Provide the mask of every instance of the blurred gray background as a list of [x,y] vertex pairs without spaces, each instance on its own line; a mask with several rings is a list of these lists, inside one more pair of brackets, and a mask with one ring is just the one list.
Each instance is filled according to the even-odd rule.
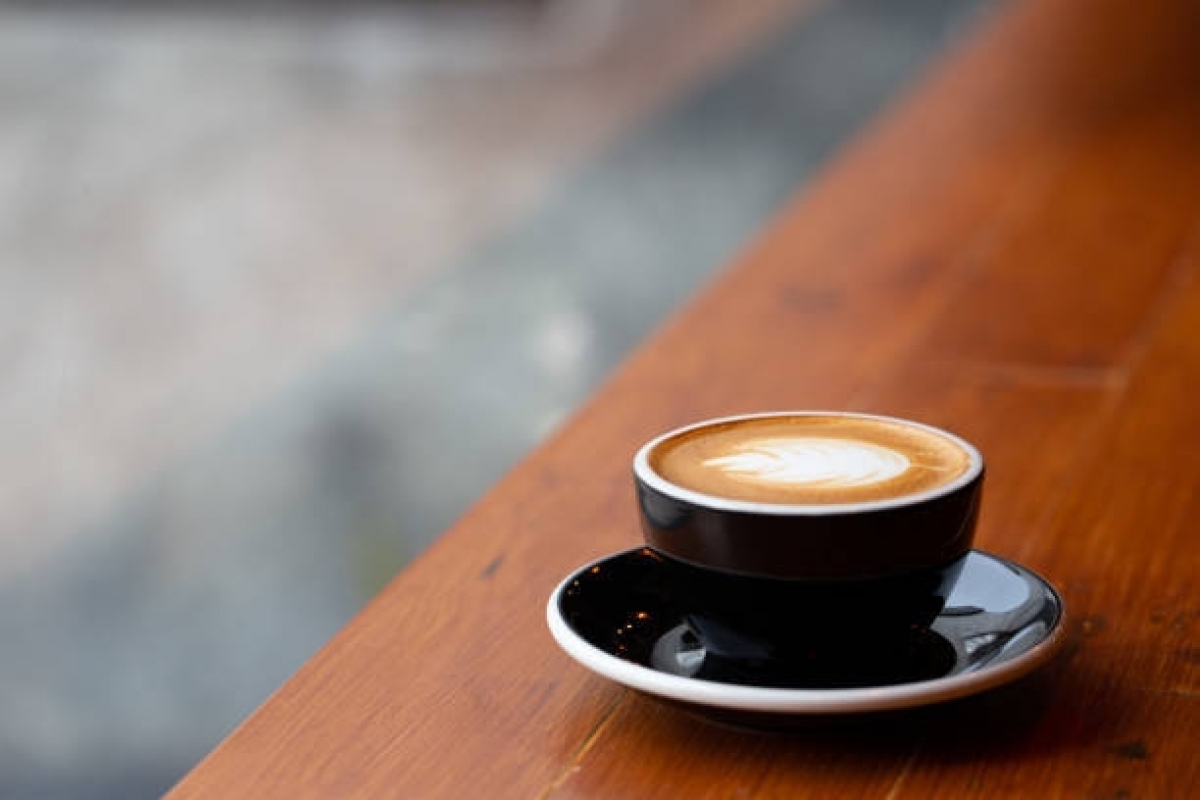
[[760,0],[732,4],[713,0],[503,2],[13,4],[0,6],[0,641],[0,798],[130,798],[159,796],[595,387],[624,354],[740,248],[780,205],[991,4],[977,0]]

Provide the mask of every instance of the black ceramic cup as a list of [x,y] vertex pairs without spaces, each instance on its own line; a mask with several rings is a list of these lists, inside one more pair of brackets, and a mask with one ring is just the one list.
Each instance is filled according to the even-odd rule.
[[665,588],[703,644],[708,657],[749,664],[828,661],[833,670],[838,658],[886,655],[923,634],[942,609],[972,545],[984,477],[983,457],[973,445],[946,431],[902,419],[867,414],[798,411],[768,413],[709,420],[665,433],[641,447],[634,459],[634,474],[645,541],[663,559]]

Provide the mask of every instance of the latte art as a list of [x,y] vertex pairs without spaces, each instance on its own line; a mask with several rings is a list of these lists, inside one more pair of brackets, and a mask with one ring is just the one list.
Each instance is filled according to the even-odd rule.
[[720,470],[730,477],[768,485],[821,487],[835,489],[865,486],[890,480],[904,473],[912,462],[903,454],[872,442],[823,438],[775,438],[748,441],[735,452],[705,460],[703,465]]
[[891,418],[849,415],[799,413],[718,420],[679,432],[653,444],[646,456],[648,467],[674,486],[718,498],[761,503],[795,505],[832,505],[891,500],[930,491],[959,479],[973,469],[971,451],[956,438],[932,428]]

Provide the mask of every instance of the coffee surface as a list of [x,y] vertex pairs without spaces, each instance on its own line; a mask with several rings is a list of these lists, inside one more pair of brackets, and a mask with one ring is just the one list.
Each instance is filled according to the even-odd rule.
[[857,417],[797,415],[728,421],[688,431],[660,442],[649,455],[651,469],[671,483],[701,493],[735,500],[784,504],[835,504],[886,500],[935,489],[963,475],[971,466],[971,455],[957,442],[936,432],[897,421]]

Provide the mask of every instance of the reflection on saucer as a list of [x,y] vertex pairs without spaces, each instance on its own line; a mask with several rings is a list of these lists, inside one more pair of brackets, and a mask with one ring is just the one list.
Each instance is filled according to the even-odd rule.
[[886,710],[925,705],[977,693],[1018,679],[1047,661],[1062,641],[1063,604],[1054,589],[1034,572],[980,550],[971,553],[946,609],[930,630],[912,638],[903,651],[872,657],[868,647],[851,654],[817,653],[784,662],[735,662],[712,658],[683,620],[686,609],[677,608],[657,557],[642,547],[606,558],[579,570],[556,588],[546,609],[550,630],[566,652],[586,667],[627,686],[704,711],[736,710],[766,714],[831,714]]

